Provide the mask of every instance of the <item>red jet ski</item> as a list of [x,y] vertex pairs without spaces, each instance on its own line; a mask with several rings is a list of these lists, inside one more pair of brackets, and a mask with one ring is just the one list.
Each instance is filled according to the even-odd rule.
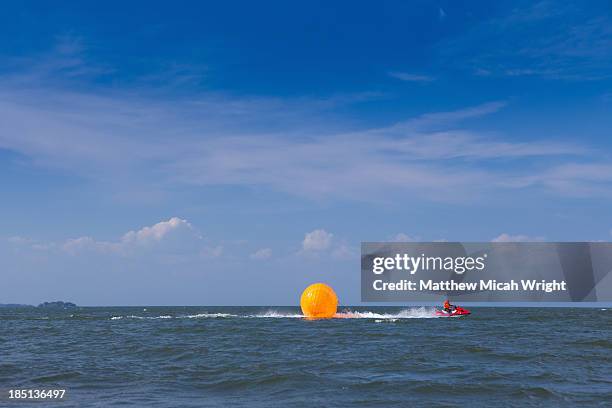
[[450,313],[444,310],[436,309],[435,312],[436,316],[452,317],[468,315],[472,313],[470,311],[459,306],[457,306],[453,308],[453,309]]

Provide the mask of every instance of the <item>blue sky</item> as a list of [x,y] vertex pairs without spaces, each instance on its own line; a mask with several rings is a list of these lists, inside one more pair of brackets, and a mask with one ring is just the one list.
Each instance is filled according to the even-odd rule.
[[612,14],[609,2],[332,2],[228,2],[155,4],[150,2],[67,2],[57,5],[23,2],[5,5],[0,20],[0,164],[0,303],[68,299],[84,305],[179,304],[296,304],[300,291],[312,281],[326,280],[336,288],[343,304],[359,303],[359,242],[391,240],[544,240],[555,241],[612,239]]

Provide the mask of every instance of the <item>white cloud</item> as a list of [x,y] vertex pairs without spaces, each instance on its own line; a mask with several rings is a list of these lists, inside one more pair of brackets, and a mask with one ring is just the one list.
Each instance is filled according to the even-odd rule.
[[272,255],[272,249],[268,248],[262,248],[251,254],[249,258],[257,260],[262,260],[269,259]]
[[32,239],[17,236],[8,238],[8,242],[17,247],[41,251],[58,251],[74,256],[92,254],[100,254],[126,256],[134,256],[160,254],[174,255],[176,260],[182,257],[199,256],[213,258],[221,256],[223,252],[223,247],[211,245],[187,220],[176,217],[172,217],[168,220],[125,233],[118,240],[110,241],[98,240],[88,235],[57,242],[40,242]]
[[322,229],[318,229],[311,232],[305,234],[305,237],[302,243],[302,250],[306,252],[315,252],[322,251],[326,250],[330,248],[332,242],[333,234],[330,233]]
[[525,182],[529,184],[542,185],[550,189],[566,195],[579,196],[612,196],[612,164],[607,163],[603,164],[595,163],[570,163],[553,167],[539,175],[531,177],[525,178]]
[[183,219],[177,217],[173,217],[167,221],[163,221],[149,227],[144,227],[137,231],[130,231],[123,236],[120,242],[125,245],[130,244],[134,244],[147,245],[153,243],[159,242],[164,239],[166,239],[172,235],[182,235],[191,238],[201,239],[201,237],[194,229],[190,223]]
[[305,234],[302,244],[302,248],[297,254],[301,254],[318,258],[321,256],[328,257],[339,260],[348,260],[353,259],[357,256],[355,251],[348,243],[343,240],[337,240],[333,234],[322,229],[318,229]]
[[[60,246],[64,251],[74,255],[83,251],[111,252],[125,254],[138,250],[151,249],[166,251],[181,252],[193,252],[198,250],[203,244],[203,238],[193,227],[190,223],[183,219],[177,217],[173,217],[166,221],[162,221],[151,226],[146,226],[139,230],[126,232],[120,240],[111,242],[105,241],[99,241],[87,236],[67,240]],[[216,249],[208,249],[213,254],[220,251]]]
[[98,249],[102,250],[103,248],[108,247],[111,243],[101,242],[96,242],[93,238],[89,237],[80,237],[73,239],[69,239],[63,244],[61,248],[65,251],[71,254],[75,254],[81,251],[86,250],[94,250]]
[[541,242],[545,240],[543,237],[533,237],[525,235],[512,235],[505,233],[503,233],[498,236],[492,239],[492,242]]
[[412,82],[430,82],[436,79],[430,76],[414,74],[403,72],[392,71],[387,74],[392,77],[403,81]]
[[[611,191],[612,179],[594,177],[595,172],[605,172],[610,165],[585,146],[541,140],[516,141],[512,138],[462,128],[462,122],[495,113],[506,106],[504,102],[497,101],[448,112],[429,113],[378,128],[357,128],[332,115],[322,115],[327,119],[322,123],[321,112],[330,113],[337,104],[350,103],[351,98],[294,99],[244,98],[220,94],[200,94],[188,99],[137,98],[130,89],[105,92],[83,88],[79,92],[49,79],[59,66],[69,66],[71,71],[88,68],[79,44],[66,40],[54,56],[31,61],[19,70],[20,80],[14,76],[0,76],[0,148],[20,153],[28,164],[61,169],[129,192],[163,190],[176,187],[228,185],[261,188],[313,199],[345,199],[381,202],[403,197],[450,202],[474,199],[484,192],[519,189],[538,184],[552,191],[574,195],[606,195]],[[593,166],[578,178],[572,167]],[[507,166],[491,167],[489,162],[496,159],[506,159]],[[577,157],[582,164],[573,164]]]
[[413,242],[418,241],[418,238],[414,237],[412,237],[404,233],[399,233],[392,237],[390,241],[395,242]]

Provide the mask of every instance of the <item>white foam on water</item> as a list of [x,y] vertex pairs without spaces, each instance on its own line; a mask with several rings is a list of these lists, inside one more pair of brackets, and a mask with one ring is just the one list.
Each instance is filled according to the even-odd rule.
[[305,316],[301,314],[289,313],[285,313],[272,310],[270,310],[263,313],[258,314],[254,315],[248,315],[245,317],[258,318],[304,318]]
[[198,318],[221,318],[236,317],[240,317],[237,315],[225,313],[198,313],[200,314],[187,315],[183,316],[179,316],[179,318],[191,318],[189,319]]
[[129,315],[127,316],[115,316],[111,317],[111,320],[130,319],[148,320],[167,319],[171,319],[174,317],[170,315],[152,316],[145,316]]
[[[401,310],[397,313],[379,313],[368,311],[352,311],[348,310],[337,313],[333,318],[354,319],[375,319],[387,321],[396,321],[400,319],[427,318],[437,318],[434,308],[419,307]],[[281,312],[271,310],[266,312],[254,315],[248,315],[244,317],[263,318],[305,318],[305,315],[300,314]]]
[[378,313],[367,311],[360,312],[358,311],[344,311],[336,314],[335,318],[362,319],[404,319],[427,318],[437,318],[434,308],[419,307],[415,308],[411,308],[402,310],[396,313]]
[[377,319],[376,318],[375,323],[385,323],[392,322],[390,323],[396,322],[400,319],[395,318],[391,318],[393,319]]
[[[373,319],[377,322],[394,322],[401,319],[437,318],[434,308],[417,307],[402,310],[396,313],[379,313],[368,311],[355,311],[347,310],[337,313],[333,318],[346,319]],[[265,312],[252,315],[240,315],[225,313],[201,313],[188,315],[174,316],[169,315],[153,316],[139,316],[135,315],[121,316],[112,316],[110,320],[131,319],[155,320],[157,319],[181,319],[185,318],[192,319],[223,318],[289,318],[296,319],[305,318],[305,316],[299,313],[281,312],[274,310],[270,310]]]
[[151,316],[139,316],[135,315],[121,316],[114,316],[110,318],[111,320],[130,319],[148,320],[167,319],[176,319],[187,318],[191,319],[206,318],[218,318],[237,317],[241,317],[233,314],[221,313],[199,313],[199,314],[176,316],[169,315]]

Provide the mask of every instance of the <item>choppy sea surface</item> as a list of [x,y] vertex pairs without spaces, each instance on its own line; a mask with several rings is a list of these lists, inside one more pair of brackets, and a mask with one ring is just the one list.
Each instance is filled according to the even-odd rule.
[[[470,316],[458,318],[435,318],[432,308],[346,308],[335,320],[303,320],[298,308],[260,307],[108,307],[53,311],[34,308],[1,308],[0,318],[0,406],[27,406],[96,407],[119,406],[158,407],[297,407],[488,406],[542,407],[612,406],[612,309],[473,308]],[[7,400],[7,390],[12,389],[67,389],[65,401],[17,402]]]

